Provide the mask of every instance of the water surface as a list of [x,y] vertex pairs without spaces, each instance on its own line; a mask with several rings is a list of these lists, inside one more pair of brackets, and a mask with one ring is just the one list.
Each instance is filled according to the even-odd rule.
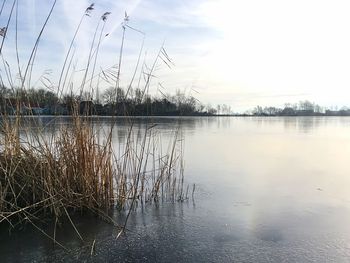
[[[81,243],[70,227],[63,227],[58,234],[58,239],[72,250],[68,253],[52,246],[51,242],[36,231],[29,228],[9,235],[1,228],[0,245],[0,255],[5,262],[36,261],[72,261],[79,260],[111,262],[350,262],[350,256],[350,117],[232,118],[228,117],[180,118],[151,118],[158,125],[154,128],[164,134],[163,139],[171,138],[171,132],[180,124],[185,137],[185,174],[188,184],[196,183],[195,199],[180,203],[165,203],[141,206],[132,214],[128,224],[129,230],[126,235],[116,240],[117,230],[110,225],[93,218],[76,218],[77,226],[83,235],[86,242]],[[117,119],[114,141],[122,140],[130,124],[124,119]],[[143,118],[135,118],[136,126],[143,130],[147,121]],[[107,118],[97,121],[97,125],[108,126],[112,120]],[[92,240],[96,240],[96,250],[94,256],[90,256]],[[55,122],[50,122],[51,128],[55,127]],[[50,123],[44,118],[42,123]],[[124,214],[115,216],[123,218]]]

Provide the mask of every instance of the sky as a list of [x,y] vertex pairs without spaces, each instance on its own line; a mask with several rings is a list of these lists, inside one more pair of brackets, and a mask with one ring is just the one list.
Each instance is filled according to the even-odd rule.
[[[118,63],[122,34],[122,23],[126,11],[129,18],[128,25],[136,30],[126,28],[121,70],[121,85],[125,87],[130,83],[138,58],[143,41],[144,45],[141,52],[141,62],[137,69],[139,73],[143,62],[150,67],[163,45],[173,64],[170,68],[160,61],[157,65],[150,88],[152,94],[159,94],[159,89],[166,93],[174,94],[177,89],[194,96],[204,104],[227,104],[236,112],[242,112],[258,105],[265,106],[282,106],[286,103],[293,103],[302,100],[309,100],[327,107],[349,105],[350,89],[350,1],[300,0],[289,1],[279,0],[247,0],[243,1],[227,0],[112,0],[95,0],[95,8],[89,17],[85,16],[74,45],[73,68],[77,73],[71,75],[70,79],[75,87],[80,87],[81,79],[80,70],[85,69],[95,29],[103,12],[111,12],[106,22],[96,64],[96,72],[107,69]],[[42,73],[49,78],[53,89],[57,86],[61,68],[75,30],[85,10],[92,2],[84,0],[58,0],[41,39],[33,68],[32,86],[42,87]],[[37,36],[54,0],[18,0],[18,9],[15,6],[14,13],[18,10],[18,50],[21,68],[25,68]],[[15,79],[17,65],[15,43],[15,18],[12,17],[2,52],[5,60],[10,66]],[[13,1],[6,0],[0,18],[0,28],[6,25]],[[112,84],[99,82],[101,92]],[[6,71],[2,65],[2,76]]]

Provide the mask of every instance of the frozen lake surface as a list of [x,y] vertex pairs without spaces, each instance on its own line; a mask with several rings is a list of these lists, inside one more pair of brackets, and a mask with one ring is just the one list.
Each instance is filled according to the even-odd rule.
[[[93,218],[76,218],[75,221],[86,242],[81,243],[71,227],[63,227],[57,234],[57,239],[71,249],[69,253],[56,247],[39,232],[30,228],[14,232],[9,236],[5,229],[1,229],[0,242],[1,262],[63,261],[120,262],[350,262],[350,117],[295,117],[245,118],[217,117],[159,118],[155,117],[150,120],[157,124],[156,129],[163,133],[166,141],[171,131],[180,125],[185,139],[185,177],[188,184],[196,183],[195,199],[179,203],[163,203],[139,206],[136,212],[132,213],[128,223],[129,231],[116,241],[117,230],[112,226]],[[119,118],[115,131],[115,140],[122,140],[128,128],[128,122]],[[135,118],[136,127],[142,130],[146,121],[144,118]],[[95,255],[91,257],[90,252],[92,241],[96,240]],[[110,119],[100,120],[99,125],[108,126]],[[124,214],[115,216],[122,220]]]

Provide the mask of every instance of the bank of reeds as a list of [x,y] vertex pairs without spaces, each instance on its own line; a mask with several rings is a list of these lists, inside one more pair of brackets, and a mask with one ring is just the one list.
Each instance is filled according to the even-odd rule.
[[[128,217],[136,202],[157,202],[161,200],[186,200],[189,191],[184,189],[183,157],[182,138],[179,130],[174,131],[172,139],[167,149],[161,149],[164,147],[156,130],[156,126],[150,123],[140,130],[134,128],[133,119],[129,119],[130,126],[124,143],[113,141],[114,121],[108,131],[102,135],[98,131],[99,127],[94,124],[90,116],[79,114],[79,104],[75,105],[69,124],[59,125],[57,130],[51,134],[44,129],[33,129],[23,124],[23,117],[20,112],[20,108],[23,103],[23,98],[19,98],[13,107],[17,109],[15,115],[2,114],[1,119],[0,146],[0,223],[6,223],[13,227],[26,222],[33,223],[39,220],[53,219],[57,222],[62,216],[70,218],[71,213],[89,211],[101,216],[108,217],[108,212],[112,209],[129,209]],[[84,90],[89,75],[91,74],[89,89],[93,88],[92,81],[96,68],[96,62],[105,22],[108,12],[101,17],[103,24],[101,28],[97,24],[79,93]],[[57,94],[62,94],[72,84],[68,78],[71,74],[72,47],[84,18],[90,14],[94,6],[90,5],[82,16],[64,60],[57,88]],[[19,64],[17,45],[16,49],[20,81],[19,90],[25,94],[26,86],[30,87],[30,80],[39,41],[56,2],[54,1],[52,8],[38,37],[26,67],[21,69]],[[145,80],[143,96],[147,91],[159,59],[165,62],[170,59],[160,57],[164,52],[163,46],[148,73],[141,71]],[[116,88],[119,88],[119,81],[123,46],[128,17],[126,16],[122,25],[123,35],[117,74],[115,81]],[[7,29],[5,31],[0,51],[0,55],[5,62],[2,51]],[[11,76],[7,74],[9,85],[14,88]],[[136,70],[126,93],[127,95],[136,74]],[[99,41],[95,43],[98,29],[100,33]],[[92,73],[88,70],[92,64]],[[1,76],[1,81],[7,76]],[[10,73],[9,67],[4,64]],[[100,74],[106,74],[101,70]],[[31,117],[35,121],[36,117]],[[9,21],[12,15],[11,11]]]
[[65,216],[73,211],[91,211],[99,215],[107,215],[109,210],[115,207],[121,209],[132,206],[134,202],[156,202],[163,198],[170,201],[182,200],[186,198],[183,188],[183,169],[182,150],[178,147],[181,143],[176,130],[168,152],[162,153],[159,138],[150,126],[138,131],[136,136],[132,125],[120,152],[116,151],[112,141],[112,133],[101,138],[89,117],[74,115],[69,125],[65,124],[58,128],[53,137],[36,129],[32,131],[27,128],[23,128],[17,119],[3,116],[0,158],[0,223],[6,222],[13,226],[17,224],[43,218],[57,218]]
[[58,217],[72,210],[81,210],[88,209],[96,212],[107,209],[113,206],[114,195],[113,190],[113,164],[111,148],[107,144],[103,146],[97,144],[97,139],[92,130],[87,124],[83,123],[79,116],[73,119],[71,127],[61,128],[53,140],[41,134],[35,134],[25,129],[21,139],[19,131],[19,122],[3,118],[0,160],[0,222],[5,221],[18,223],[48,215]]

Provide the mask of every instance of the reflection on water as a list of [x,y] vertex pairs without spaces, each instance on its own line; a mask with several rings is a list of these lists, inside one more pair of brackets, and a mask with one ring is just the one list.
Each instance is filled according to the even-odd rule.
[[[88,217],[73,218],[86,241],[81,242],[69,225],[63,224],[56,238],[71,249],[70,253],[53,246],[50,241],[28,226],[26,230],[16,232],[9,236],[4,229],[0,230],[0,253],[4,261],[31,261],[58,261],[81,260],[125,262],[321,262],[350,262],[350,231],[348,224],[350,217],[350,118],[299,117],[251,118],[206,117],[190,118],[152,117],[152,121],[164,140],[171,138],[171,131],[180,124],[185,136],[185,171],[187,182],[196,184],[195,200],[176,204],[166,203],[140,206],[130,217],[128,234],[116,240],[116,228],[97,219]],[[95,124],[101,134],[115,122],[114,140],[123,143],[130,124],[125,118],[94,118]],[[60,125],[69,125],[70,120],[65,118],[53,120],[43,118],[39,124],[50,134]],[[144,118],[135,118],[135,132],[141,134],[147,123]],[[90,257],[91,245],[96,240],[95,256]],[[115,215],[116,220],[122,221],[124,213]],[[52,226],[48,225],[46,230],[52,233]],[[38,127],[28,120],[32,128]]]

